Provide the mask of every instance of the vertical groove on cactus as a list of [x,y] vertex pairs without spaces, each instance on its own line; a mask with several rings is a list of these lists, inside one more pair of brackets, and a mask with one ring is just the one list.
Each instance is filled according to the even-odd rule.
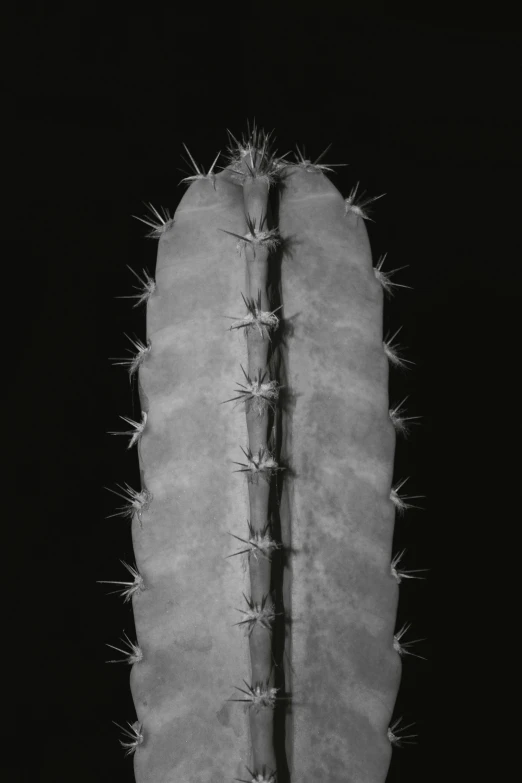
[[[403,551],[391,557],[395,516],[414,506],[399,492],[406,479],[392,486],[395,439],[410,428],[402,403],[390,409],[388,395],[388,370],[410,364],[382,331],[383,297],[398,287],[382,269],[385,255],[374,268],[364,221],[369,219],[368,206],[379,198],[357,196],[358,182],[346,200],[325,175],[337,165],[320,163],[327,149],[312,163],[298,147],[294,164],[276,155],[269,136],[254,125],[240,142],[231,135],[228,164],[216,174],[217,155],[206,175],[184,144],[193,173],[181,180],[190,185],[174,216],[149,204],[150,216],[138,219],[151,228],[148,236],[159,240],[155,280],[146,273],[132,298],[147,306],[147,343],[129,338],[136,350],[131,358],[115,360],[138,378],[143,420],[124,419],[133,429],[122,432],[138,450],[142,482],[139,492],[127,484],[111,491],[126,501],[113,515],[131,518],[136,567],[124,564],[134,581],[106,582],[133,605],[137,638],[144,642],[146,653],[126,636],[122,648],[111,645],[131,667],[131,688],[138,720],[128,724],[122,746],[133,756],[137,783],[204,783],[232,779],[257,783],[295,783],[306,780],[385,782],[392,747],[413,741],[401,719],[391,722],[404,657],[418,640],[404,642],[409,624],[395,631],[399,584],[426,569],[400,570]],[[223,316],[234,321],[225,333],[220,326]]]
[[[245,216],[248,233],[239,238],[238,249],[246,261],[248,288],[248,297],[242,296],[247,309],[245,318],[233,324],[230,329],[245,328],[247,344],[249,390],[255,391],[250,378],[257,378],[257,386],[268,377],[265,389],[277,388],[277,380],[270,373],[271,334],[279,327],[279,320],[271,306],[269,291],[270,269],[270,254],[278,247],[278,232],[273,226],[269,195],[274,165],[269,147],[269,137],[254,129],[250,137],[231,151],[230,168],[242,186]],[[272,625],[257,623],[250,627],[249,638],[252,683],[244,692],[251,701],[249,715],[254,770],[268,769],[272,773],[279,772],[279,780],[283,779],[281,769],[283,760],[276,756],[274,714],[280,690],[276,685],[272,632]],[[275,444],[270,444],[271,420],[271,406],[257,404],[245,407],[249,443],[247,452],[242,448],[248,463],[242,463],[239,472],[247,473],[250,508],[249,530],[252,538],[265,537],[272,526],[270,503],[272,480],[276,472],[281,470],[274,452]],[[251,605],[265,607],[273,621],[275,617],[272,589],[274,577],[271,556],[260,558],[249,556]],[[270,551],[278,550],[277,543]]]

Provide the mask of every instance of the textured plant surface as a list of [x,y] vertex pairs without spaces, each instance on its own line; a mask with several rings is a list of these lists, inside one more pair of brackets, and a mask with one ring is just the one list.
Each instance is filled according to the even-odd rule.
[[138,380],[143,416],[123,432],[138,449],[143,485],[113,490],[126,502],[115,511],[131,519],[136,566],[125,565],[132,579],[119,583],[125,600],[133,602],[137,641],[125,638],[113,646],[131,666],[131,687],[138,720],[123,727],[122,744],[133,755],[137,783],[214,783],[218,781],[384,783],[393,745],[409,742],[412,735],[392,719],[403,657],[414,642],[401,641],[409,627],[395,631],[399,583],[417,572],[399,570],[402,553],[392,557],[394,515],[409,507],[398,486],[392,487],[395,435],[409,426],[401,406],[389,409],[388,368],[405,362],[392,340],[382,341],[383,296],[397,285],[383,269],[383,258],[374,268],[365,224],[371,199],[358,198],[356,186],[345,200],[326,175],[332,167],[305,159],[300,150],[293,164],[273,150],[270,136],[254,127],[240,143],[233,137],[227,166],[205,174],[191,158],[194,174],[174,216],[150,206],[150,236],[160,239],[155,280],[145,273],[132,298],[147,307],[147,342],[134,341],[131,357],[120,360]]

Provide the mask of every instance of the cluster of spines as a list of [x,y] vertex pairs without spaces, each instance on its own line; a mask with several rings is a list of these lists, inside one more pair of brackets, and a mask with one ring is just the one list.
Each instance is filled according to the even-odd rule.
[[159,239],[174,226],[174,218],[166,208],[161,208],[158,210],[150,203],[146,205],[152,215],[142,218],[138,216],[133,216],[138,220],[149,226],[152,230],[147,235],[148,238]]
[[236,610],[247,616],[246,619],[234,624],[237,625],[245,625],[248,637],[256,627],[262,627],[271,632],[273,622],[276,616],[282,613],[276,613],[272,605],[267,603],[269,596],[264,595],[260,604],[256,604],[243,593],[243,595],[248,606],[248,610]]
[[136,721],[133,723],[128,722],[128,729],[113,721],[115,725],[119,727],[125,735],[126,739],[120,741],[121,746],[126,750],[125,756],[133,754],[139,745],[143,743],[144,739],[142,722]]
[[277,150],[273,150],[271,144],[271,136],[273,131],[267,133],[263,130],[257,128],[254,120],[252,132],[247,122],[247,134],[242,137],[241,141],[237,140],[229,130],[226,130],[234,143],[228,147],[228,160],[227,169],[236,181],[242,184],[248,179],[264,179],[269,187],[278,181],[282,169],[288,164],[284,159],[288,153],[277,158]]
[[221,151],[218,153],[211,166],[207,174],[195,161],[187,146],[183,142],[183,145],[189,157],[190,161],[186,161],[190,167],[194,170],[195,174],[184,177],[178,184],[185,182],[189,183],[197,180],[208,179],[212,182],[214,189],[216,189],[216,184],[214,168],[221,153]]
[[137,294],[117,296],[116,298],[129,299],[135,299],[137,300],[133,307],[137,307],[147,302],[151,296],[155,293],[156,285],[154,278],[150,277],[147,272],[143,270],[144,277],[143,278],[128,265],[126,266],[140,282],[142,286],[133,286],[138,292]]
[[[388,739],[393,746],[401,747],[406,744],[413,744],[412,740],[418,735],[412,734],[407,735],[398,733],[399,727],[402,721],[402,717],[400,717],[394,721],[388,729],[387,732]],[[404,726],[400,729],[403,732],[415,725],[412,723]]]
[[411,652],[408,648],[417,643],[425,639],[417,639],[406,642],[402,642],[402,637],[407,633],[411,626],[411,623],[405,623],[399,631],[394,634],[393,647],[398,654],[402,656],[408,654],[421,659],[426,660],[426,658]]
[[142,661],[143,659],[143,653],[140,647],[137,643],[133,643],[125,633],[125,638],[122,639],[122,643],[127,645],[127,650],[108,644],[106,645],[123,654],[126,657],[122,659],[117,659],[106,661],[110,663],[124,663],[133,665]]
[[266,220],[266,215],[259,222],[259,227],[256,226],[256,219],[246,215],[246,221],[248,229],[247,233],[243,235],[224,229],[220,229],[221,231],[237,238],[238,240],[236,247],[238,253],[240,256],[247,243],[252,247],[254,259],[256,256],[256,248],[261,247],[266,247],[270,253],[278,247],[281,242],[279,232],[277,228],[267,230],[263,230]]
[[120,589],[111,592],[123,596],[125,602],[129,602],[135,594],[141,593],[145,588],[144,581],[142,576],[137,569],[123,561],[120,561],[133,577],[133,581],[131,582],[118,580],[98,580],[98,583],[119,585]]
[[240,468],[232,472],[246,472],[250,482],[256,482],[260,476],[269,482],[275,472],[284,470],[285,468],[279,465],[268,447],[263,446],[259,448],[258,452],[254,454],[248,446],[247,450],[240,447],[247,459],[247,463],[242,463],[234,461],[234,464],[240,465]]
[[296,145],[297,154],[294,153],[295,159],[294,165],[304,168],[308,173],[319,172],[333,172],[333,167],[341,167],[349,165],[344,163],[336,164],[321,164],[320,162],[329,150],[332,145],[330,144],[325,149],[313,162],[305,157],[306,154],[304,146],[302,153],[298,145]]
[[269,560],[271,559],[271,554],[274,550],[282,548],[282,544],[273,539],[269,531],[271,523],[267,523],[262,531],[255,531],[250,522],[248,523],[249,535],[249,539],[244,539],[232,533],[229,534],[246,545],[246,548],[238,551],[226,556],[227,558],[247,553],[249,557],[252,557],[257,560],[260,555]]
[[403,406],[406,401],[407,397],[406,397],[397,405],[393,408],[389,410],[390,419],[397,433],[407,437],[410,431],[410,424],[408,423],[420,418],[420,416],[404,416],[404,411]]
[[135,352],[129,357],[117,357],[112,359],[114,364],[127,367],[130,378],[137,372],[140,366],[150,352],[152,347],[149,340],[146,345],[141,340],[132,338],[128,335],[125,335],[135,348]]
[[411,289],[411,287],[404,284],[400,284],[392,281],[391,278],[395,273],[407,267],[406,265],[385,273],[382,269],[387,257],[387,252],[380,257],[374,269],[374,273],[376,278],[381,285],[386,294],[393,297],[395,288],[404,288]]
[[352,213],[359,217],[363,218],[365,220],[373,220],[369,216],[368,206],[375,201],[383,197],[385,193],[375,197],[364,197],[364,191],[359,197],[357,194],[359,183],[357,183],[345,200],[345,214]]
[[252,380],[241,364],[241,368],[246,380],[246,385],[236,382],[242,388],[234,390],[238,396],[224,401],[222,404],[239,400],[254,409],[258,415],[263,415],[268,407],[275,412],[275,404],[279,397],[281,386],[276,380],[271,380],[265,381],[267,374],[266,369],[263,373],[260,368],[257,374]]
[[247,309],[247,314],[241,318],[235,318],[235,323],[228,328],[231,330],[244,328],[248,336],[250,329],[257,329],[260,335],[264,339],[270,339],[270,332],[276,330],[279,325],[279,320],[275,313],[282,307],[279,307],[272,311],[263,311],[261,305],[261,293],[259,290],[257,300],[252,297],[245,297],[242,293],[241,295]]
[[399,585],[404,578],[417,579],[425,579],[425,577],[415,576],[418,573],[429,570],[430,569],[419,569],[406,571],[401,569],[399,570],[397,567],[401,561],[404,554],[406,553],[404,549],[395,555],[391,563],[391,574],[396,580]]
[[145,428],[147,420],[147,414],[144,410],[142,413],[142,418],[141,422],[137,422],[124,416],[119,417],[133,427],[133,429],[124,431],[110,431],[109,434],[131,436],[127,448],[129,449],[134,445],[138,443]]
[[151,493],[145,488],[139,491],[135,490],[126,483],[125,486],[117,485],[123,492],[118,492],[110,488],[105,489],[126,500],[125,505],[121,506],[117,512],[108,516],[108,518],[118,516],[122,516],[131,519],[136,515],[141,525],[142,522],[142,515],[149,507],[153,498]]
[[249,708],[259,709],[265,707],[274,708],[276,704],[277,699],[283,697],[277,697],[278,688],[268,686],[270,681],[262,682],[257,682],[252,685],[243,680],[247,690],[234,686],[239,691],[246,695],[246,699],[228,699],[228,701],[243,702],[247,703]]

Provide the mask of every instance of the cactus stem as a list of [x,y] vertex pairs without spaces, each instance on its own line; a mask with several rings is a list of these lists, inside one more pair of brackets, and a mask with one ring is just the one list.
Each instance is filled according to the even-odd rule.
[[[409,741],[418,736],[417,734],[404,735],[400,736],[396,733],[402,720],[401,716],[387,729],[387,735],[389,740],[392,745],[400,747],[405,744],[416,744],[410,741]],[[404,731],[413,726],[414,722],[402,727],[401,731]]]
[[107,661],[107,663],[125,663],[133,665],[133,664],[141,662],[143,659],[143,653],[139,645],[132,642],[125,633],[125,639],[121,639],[123,643],[128,645],[128,649],[127,651],[110,644],[107,644],[107,646],[125,655],[125,659],[119,659]]
[[119,511],[106,517],[111,518],[117,516],[125,516],[132,519],[135,513],[136,513],[141,524],[141,513],[148,508],[152,499],[152,494],[146,489],[139,491],[135,490],[126,483],[125,487],[117,485],[126,494],[122,494],[110,488],[106,487],[104,488],[129,502],[124,506],[120,507]]
[[147,413],[142,411],[142,422],[136,422],[124,416],[119,416],[134,428],[134,430],[126,431],[109,431],[108,434],[117,435],[130,435],[131,437],[130,441],[127,447],[129,449],[138,442],[144,430],[147,419]]
[[406,364],[414,364],[413,361],[404,359],[401,355],[402,348],[398,345],[393,345],[392,342],[402,328],[400,326],[391,338],[386,338],[383,342],[384,351],[390,363],[399,368],[404,368]]
[[141,592],[145,589],[143,578],[136,568],[122,561],[120,561],[131,574],[134,578],[133,582],[129,582],[109,580],[97,580],[97,583],[110,584],[114,584],[124,586],[123,589],[112,591],[108,594],[119,594],[124,596],[124,601],[127,602],[131,599],[134,594]]
[[137,351],[134,356],[127,358],[117,357],[110,359],[116,365],[126,366],[128,369],[130,377],[131,377],[135,374],[147,355],[151,350],[151,344],[150,339],[145,346],[139,339],[134,340],[129,335],[125,334],[125,335],[135,347]]
[[178,183],[195,181],[199,179],[209,179],[212,183],[215,191],[216,189],[216,181],[215,179],[216,175],[213,170],[222,151],[219,151],[207,174],[198,166],[185,143],[182,143],[186,151],[189,156],[190,162],[184,159],[187,164],[195,170],[195,174],[184,178]]
[[400,561],[405,553],[406,549],[404,549],[393,557],[391,564],[391,574],[396,580],[399,585],[404,578],[417,579],[425,579],[425,577],[415,576],[413,575],[422,571],[427,571],[430,569],[419,569],[406,571],[402,570],[398,570],[397,566],[399,565]]
[[156,290],[156,284],[154,279],[148,275],[145,269],[143,272],[146,278],[142,279],[128,264],[127,266],[129,269],[137,278],[141,282],[141,287],[132,286],[141,293],[131,295],[121,296],[117,296],[114,298],[131,299],[137,299],[137,301],[132,307],[137,307],[141,304],[147,302],[148,300]]
[[395,288],[406,288],[411,290],[413,288],[407,285],[395,283],[390,280],[391,276],[397,272],[408,267],[408,265],[406,265],[388,272],[383,272],[382,267],[387,256],[386,252],[379,260],[377,264],[374,268],[374,273],[376,278],[380,283],[387,294],[393,297]]
[[[385,193],[375,197],[370,197],[364,198],[365,190],[358,198],[357,195],[357,191],[360,183],[358,182],[345,200],[345,215],[350,212],[366,220],[374,221],[369,217],[369,213],[367,208],[369,204],[383,197]],[[354,203],[357,197],[358,199],[358,203]]]
[[132,723],[128,722],[129,730],[114,721],[112,722],[125,733],[124,734],[131,740],[129,741],[120,740],[120,744],[126,749],[126,756],[133,754],[137,748],[144,740],[142,729],[142,724],[138,721]]
[[131,216],[151,227],[153,230],[146,235],[149,238],[161,238],[167,231],[171,229],[174,224],[174,217],[170,215],[169,211],[165,208],[160,208],[163,214],[160,213],[152,204],[143,202],[152,213],[152,217],[143,218],[133,215]]
[[331,142],[312,164],[311,160],[305,158],[305,148],[303,145],[303,154],[296,143],[297,155],[294,153],[297,162],[296,165],[304,167],[307,172],[320,171],[328,171],[333,172],[333,167],[340,166],[345,166],[349,165],[344,163],[336,164],[329,164],[329,166],[318,163],[325,155],[331,147]]
[[392,409],[389,410],[389,415],[393,425],[397,432],[398,432],[405,436],[409,434],[409,429],[410,425],[406,423],[409,422],[423,417],[419,416],[413,416],[407,417],[403,416],[403,411],[402,407],[408,398],[407,395],[399,404]]
[[419,506],[415,506],[406,502],[406,501],[423,497],[425,496],[400,496],[399,491],[409,478],[405,478],[394,487],[391,490],[390,495],[390,499],[394,505],[399,515],[409,508],[420,508]]
[[428,660],[424,657],[413,653],[407,649],[409,647],[414,644],[426,640],[423,638],[401,643],[401,639],[411,626],[411,623],[406,623],[394,636],[393,647],[398,654],[402,656],[403,655],[408,654],[423,660]]
[[277,773],[275,771],[271,772],[267,772],[266,767],[263,767],[262,772],[252,772],[247,766],[246,768],[251,778],[250,780],[235,778],[233,779],[242,783],[276,783],[276,777]]

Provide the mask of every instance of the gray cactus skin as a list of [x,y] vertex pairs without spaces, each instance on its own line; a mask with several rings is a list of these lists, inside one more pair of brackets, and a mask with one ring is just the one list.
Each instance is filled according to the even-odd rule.
[[[395,440],[388,399],[388,362],[382,337],[383,287],[375,273],[363,217],[351,208],[320,167],[304,160],[292,164],[271,154],[267,135],[254,130],[221,173],[194,177],[173,217],[160,232],[154,289],[147,298],[147,339],[151,344],[139,366],[139,390],[146,423],[138,442],[142,486],[151,495],[131,520],[135,559],[145,587],[132,593],[137,639],[144,657],[132,666],[130,678],[140,737],[133,748],[136,783],[211,783],[229,780],[384,783],[391,758],[389,726],[400,681],[401,661],[393,643],[399,588],[390,568],[395,509],[391,496]],[[253,379],[258,368],[280,391],[276,406],[225,405],[246,377]],[[280,323],[271,329],[236,327],[258,293],[262,312],[277,311]],[[271,628],[255,622],[246,635],[238,623],[248,609],[245,597],[259,608],[262,600],[281,616]],[[254,545],[243,555],[231,556],[264,530],[276,546],[267,558]],[[247,693],[258,683],[277,690],[272,704],[251,704]],[[276,229],[280,244],[239,242],[234,237],[254,237],[257,230]],[[274,469],[255,471],[250,459],[266,447],[274,458]],[[277,191],[277,211],[271,207],[272,192]]]

